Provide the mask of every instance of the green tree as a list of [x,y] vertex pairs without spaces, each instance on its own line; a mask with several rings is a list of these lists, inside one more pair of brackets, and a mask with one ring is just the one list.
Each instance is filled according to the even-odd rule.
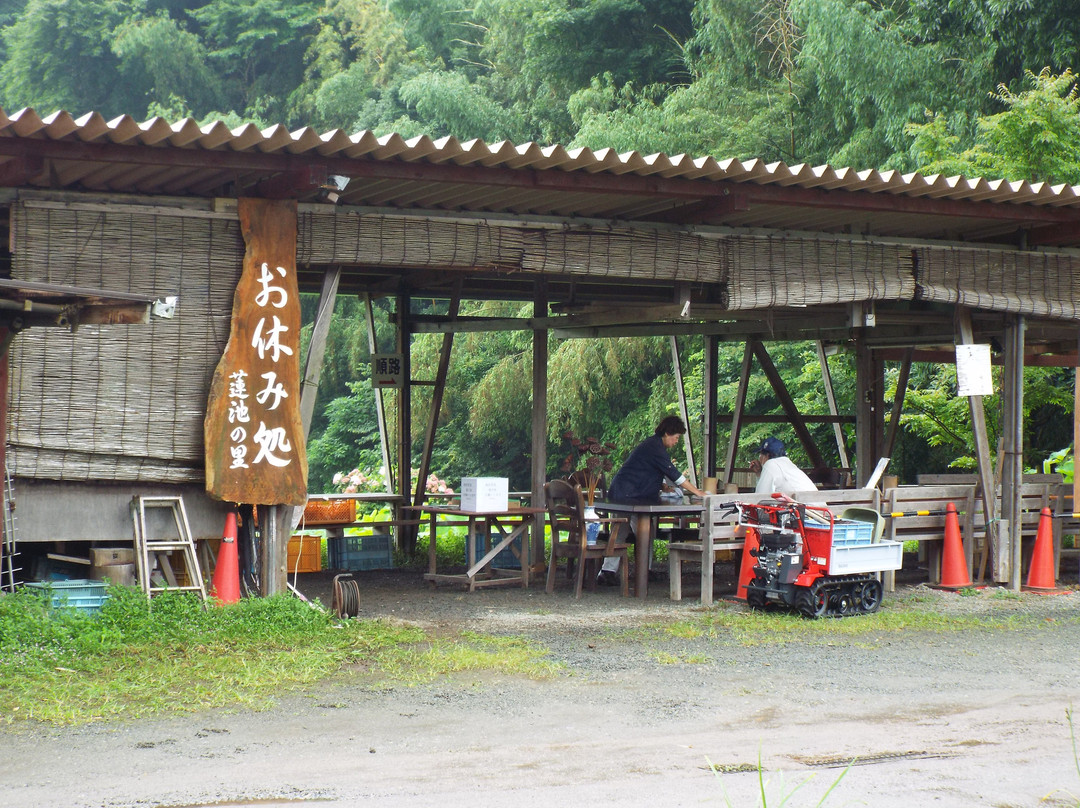
[[128,20],[117,27],[111,50],[119,58],[118,73],[124,77],[132,92],[139,92],[145,100],[140,108],[128,110],[134,115],[144,111],[148,103],[161,106],[181,104],[203,112],[217,108],[222,100],[218,76],[208,67],[206,50],[195,35],[181,28],[178,23],[162,12],[149,18]]
[[117,81],[121,59],[112,51],[111,42],[114,30],[134,13],[132,0],[30,0],[15,22],[2,30],[7,59],[0,68],[0,91],[5,107],[14,109],[24,106],[32,106],[45,112],[61,109],[77,112],[97,111],[109,117],[146,107],[140,92]]
[[482,0],[476,7],[477,22],[487,28],[475,61],[490,65],[490,97],[499,99],[527,122],[531,139],[549,143],[568,143],[574,128],[566,107],[569,97],[595,77],[609,72],[618,86],[630,81],[640,85],[674,81],[684,76],[682,63],[672,37],[688,37],[691,31],[690,0],[599,0],[587,3],[564,0]]
[[289,114],[294,91],[302,84],[304,55],[317,30],[317,7],[315,3],[292,0],[215,0],[188,12],[198,25],[198,34],[207,47],[209,60],[222,74],[228,106],[236,111],[286,123],[292,122]]
[[1030,89],[1015,94],[1002,84],[992,97],[1006,108],[1003,112],[979,117],[973,143],[957,132],[947,117],[933,114],[927,123],[909,125],[906,130],[914,136],[912,151],[921,172],[928,173],[962,174],[1020,180],[1080,183],[1080,100],[1074,75],[1068,70],[1056,76],[1047,67],[1038,74],[1026,73]]

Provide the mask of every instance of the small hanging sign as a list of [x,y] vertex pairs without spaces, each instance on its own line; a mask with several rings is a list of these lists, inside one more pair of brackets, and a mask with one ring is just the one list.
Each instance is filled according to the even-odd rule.
[[991,350],[989,344],[965,344],[956,346],[955,351],[958,392],[958,396],[986,396],[994,393],[991,369]]
[[393,388],[399,389],[403,387],[403,358],[401,354],[372,354],[372,384],[374,389]]

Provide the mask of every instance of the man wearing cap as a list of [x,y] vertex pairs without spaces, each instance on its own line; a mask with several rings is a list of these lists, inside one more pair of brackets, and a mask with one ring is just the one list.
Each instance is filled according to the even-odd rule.
[[787,457],[784,443],[773,435],[764,440],[757,450],[757,459],[751,462],[750,469],[760,474],[754,493],[769,495],[780,492],[791,499],[799,492],[818,490],[814,482]]

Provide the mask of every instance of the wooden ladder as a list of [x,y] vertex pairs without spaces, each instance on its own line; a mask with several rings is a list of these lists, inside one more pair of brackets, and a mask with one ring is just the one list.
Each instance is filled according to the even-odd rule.
[[[135,543],[139,584],[148,597],[164,591],[196,591],[204,601],[206,592],[201,570],[182,497],[174,496],[134,496],[131,505],[134,525]],[[147,512],[155,509],[168,509],[171,513],[176,535],[162,538],[150,536],[147,531]],[[172,565],[171,553],[181,551],[188,583],[181,586]],[[164,579],[164,585],[151,587],[151,562],[156,560]]]

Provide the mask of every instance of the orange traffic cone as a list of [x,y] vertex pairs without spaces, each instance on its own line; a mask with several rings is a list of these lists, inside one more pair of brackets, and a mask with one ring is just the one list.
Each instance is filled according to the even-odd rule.
[[1027,583],[1024,589],[1039,592],[1051,592],[1056,591],[1056,582],[1054,572],[1052,516],[1050,508],[1042,508],[1028,576]]
[[211,595],[219,604],[230,604],[238,602],[240,597],[238,553],[237,544],[237,521],[235,512],[228,512],[226,520],[223,537],[219,550],[211,587]]
[[747,527],[741,561],[738,586],[735,598],[745,601],[747,597],[747,584],[753,580],[754,576],[753,568],[757,562],[751,552],[759,547],[759,538],[757,530]]
[[937,588],[950,589],[970,588],[972,584],[968,571],[960,533],[958,515],[954,503],[948,502],[946,510],[944,544],[941,573],[941,580]]

